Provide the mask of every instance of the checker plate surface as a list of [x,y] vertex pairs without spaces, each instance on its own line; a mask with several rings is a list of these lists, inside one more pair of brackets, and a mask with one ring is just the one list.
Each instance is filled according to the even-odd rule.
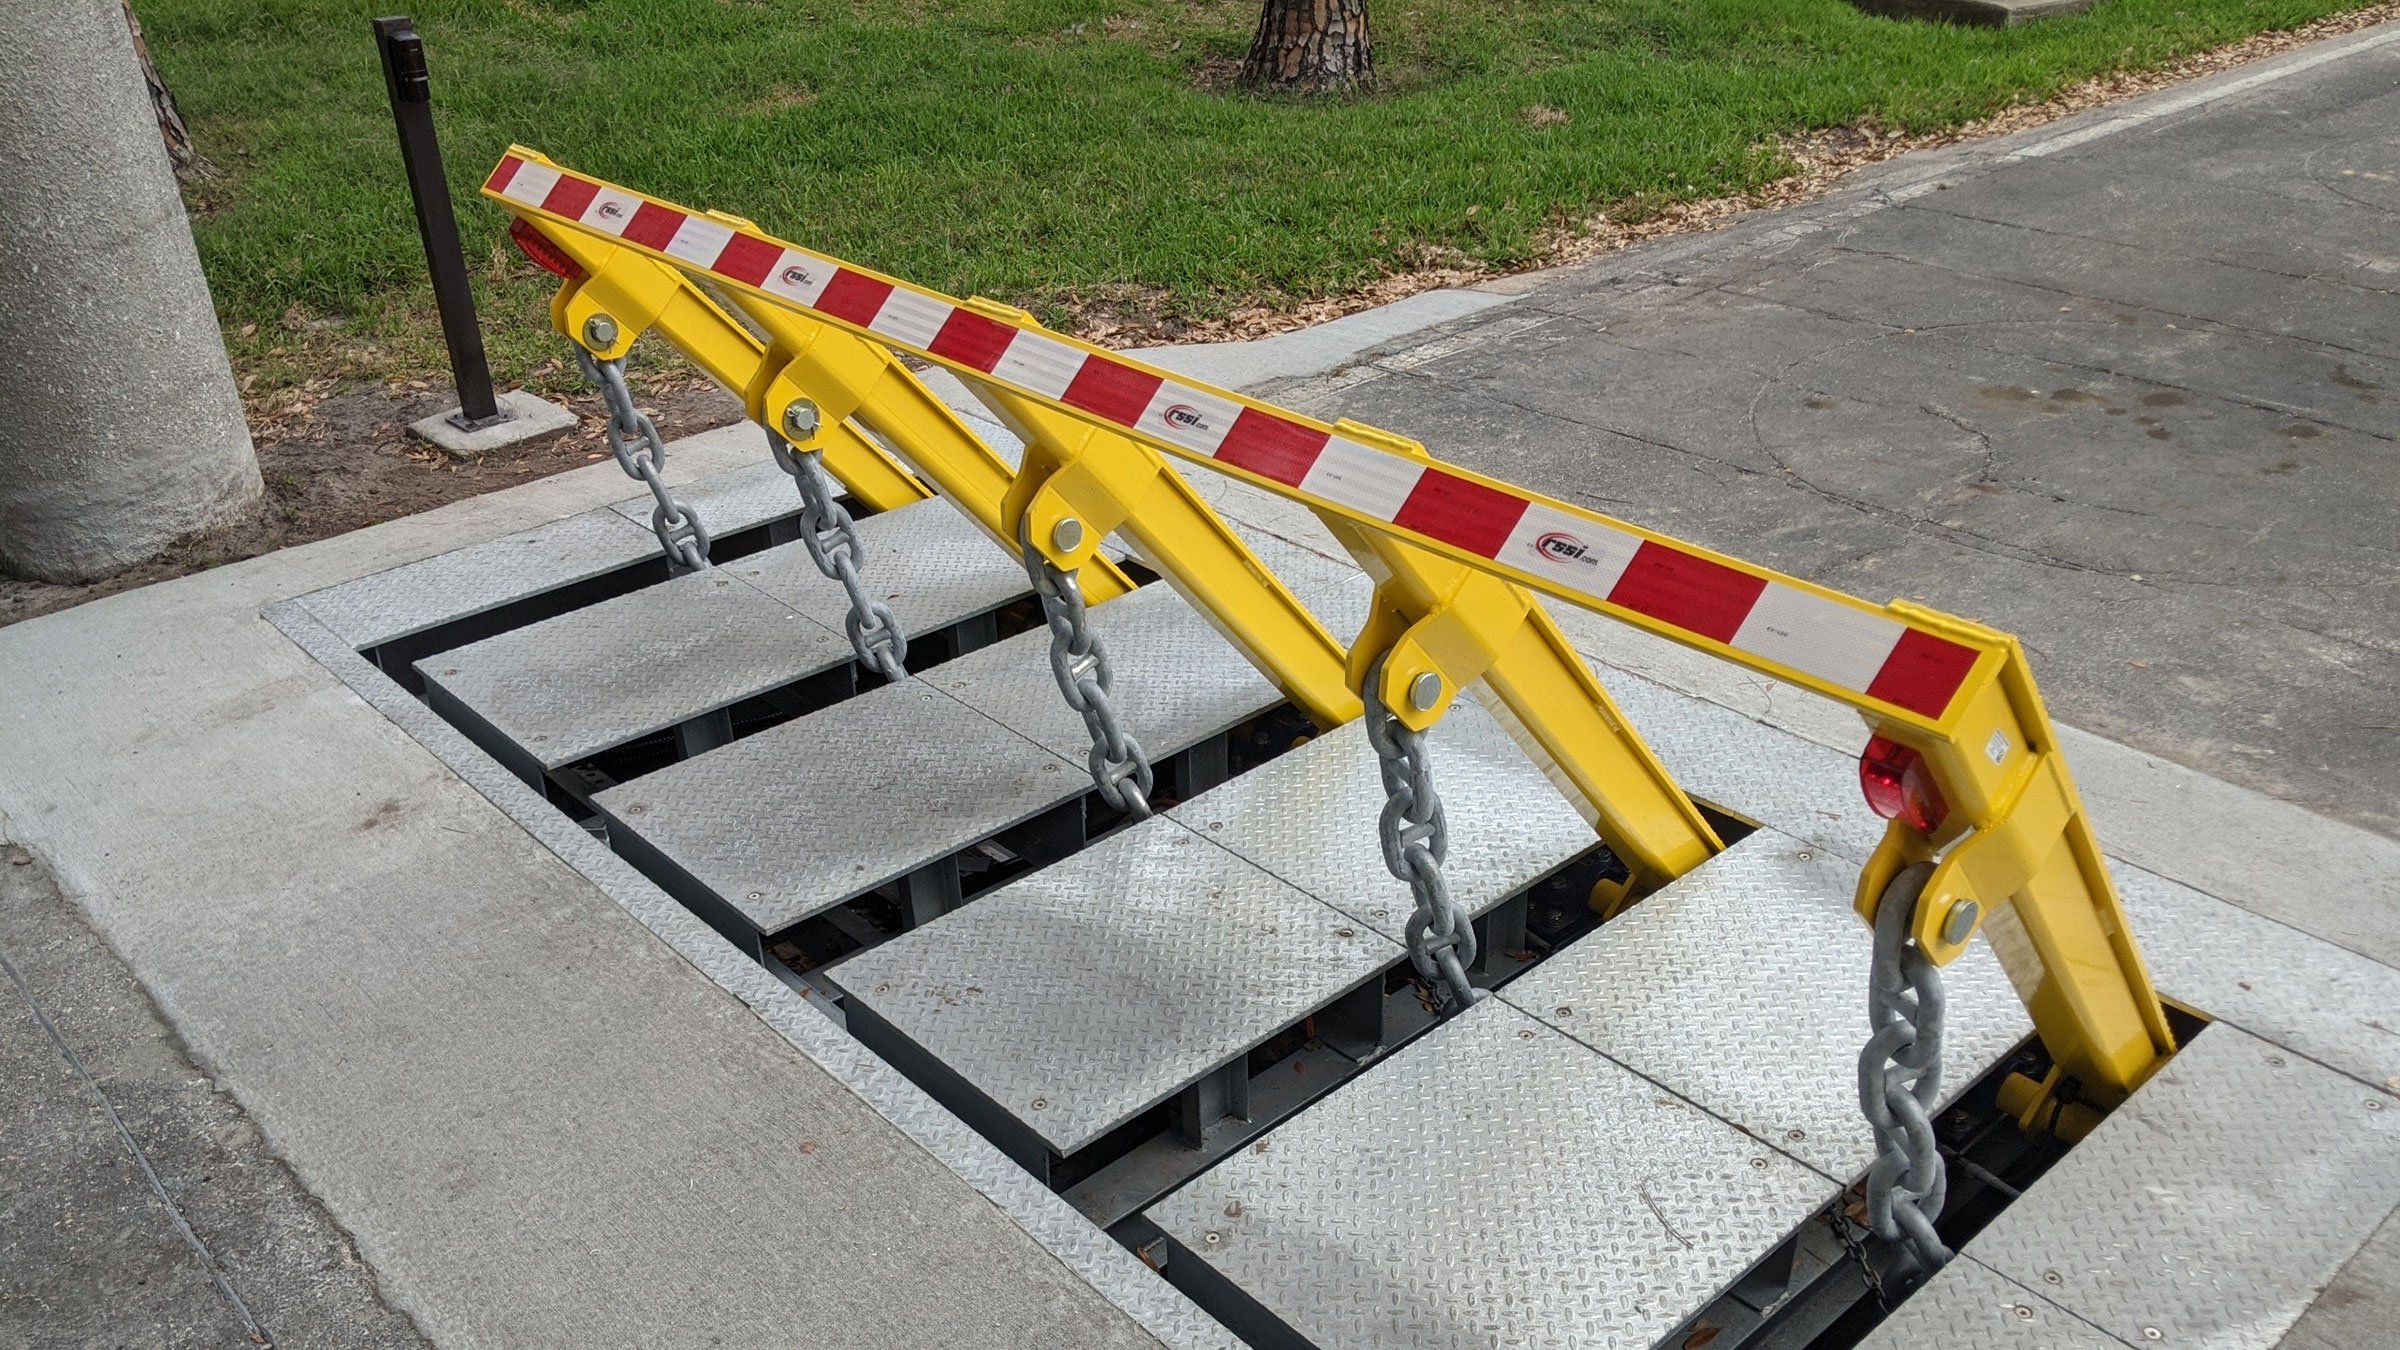
[[1808,1218],[1833,1189],[1803,1167],[1497,1000],[1487,1000],[1381,1063],[1147,1212],[1183,1248],[1216,1269],[1319,1347],[1575,1346],[1643,1350],[1705,1305]]
[[914,679],[880,688],[599,794],[593,799],[615,830],[636,834],[742,913],[763,933],[773,933],[1082,794],[1090,785],[1082,769],[1042,750]]
[[2400,971],[2126,863],[2112,861],[2111,870],[2130,923],[2159,990],[2336,1069],[2378,1084],[2400,1080]]
[[[941,499],[928,499],[860,520],[857,524],[865,554],[861,575],[868,591],[891,606],[904,632],[912,634],[950,625],[1031,594],[1021,561],[1008,556],[961,513]],[[823,575],[799,542],[772,548],[728,564],[726,569],[814,621],[841,632],[848,612],[848,601],[838,582]]]
[[[1360,722],[1354,721],[1167,813],[1275,875],[1397,941],[1415,905],[1407,887],[1388,873],[1378,844],[1377,821],[1386,799],[1377,761]],[[1428,736],[1433,772],[1449,825],[1449,850],[1443,871],[1454,898],[1476,915],[1527,886],[1597,842],[1591,829],[1489,714],[1470,700],[1459,700]]]
[[[1104,639],[1113,667],[1115,696],[1123,722],[1153,760],[1178,752],[1276,706],[1282,697],[1200,614],[1165,585],[1157,583],[1090,609],[1091,627]],[[1090,736],[1079,716],[1065,704],[1050,670],[1048,628],[1037,628],[935,667],[925,677],[952,696],[1040,744],[1082,765],[1090,747]]]
[[2015,1285],[1970,1259],[1956,1259],[1912,1295],[1861,1343],[1857,1350],[2126,1350],[2124,1343],[2093,1329],[2043,1299]]
[[834,979],[909,1039],[961,1075],[1061,1154],[1070,1154],[1400,960],[1403,950],[1171,820],[1153,819],[987,894],[965,908],[853,958],[830,972]]
[[2131,1344],[2230,1350],[2271,1350],[2340,1267],[2400,1203],[2400,1100],[2219,1022],[2204,1032],[1966,1247],[1966,1254]]
[[[1500,997],[1846,1184],[1873,1161],[1872,1137],[1856,1103],[1856,1061],[1868,1029],[1865,996],[1872,936],[1851,910],[1853,865],[1786,836],[1762,829],[1507,986]],[[2031,1023],[1987,944],[1977,944],[1945,971],[1949,996],[1944,1062],[1945,1097],[1954,1097],[2031,1032]]]
[[1622,710],[1686,792],[1862,864],[1881,841],[1886,823],[1867,808],[1860,788],[1855,757],[1749,719],[1729,708],[1685,695],[1639,676],[1608,669],[1603,682]]
[[610,510],[599,509],[370,575],[301,597],[306,609],[354,649],[373,646],[644,561],[660,554],[658,543],[646,525],[636,525]]
[[419,670],[547,768],[554,768],[850,661],[852,652],[845,639],[719,569],[678,578],[419,661]]

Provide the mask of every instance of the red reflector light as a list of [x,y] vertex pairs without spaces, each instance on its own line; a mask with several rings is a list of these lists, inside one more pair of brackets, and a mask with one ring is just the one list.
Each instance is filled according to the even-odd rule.
[[580,279],[584,274],[583,269],[569,256],[520,216],[513,220],[508,232],[511,239],[527,257],[546,270],[566,280]]
[[1875,736],[1861,754],[1859,765],[1861,786],[1868,805],[1880,818],[1901,820],[1920,833],[1932,834],[1947,816],[1947,806],[1923,757],[1916,750],[1881,736]]

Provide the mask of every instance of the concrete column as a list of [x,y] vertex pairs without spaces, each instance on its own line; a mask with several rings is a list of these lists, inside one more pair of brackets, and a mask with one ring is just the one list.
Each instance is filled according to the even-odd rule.
[[119,0],[0,0],[0,567],[45,581],[74,582],[99,578],[151,557],[176,539],[238,515],[262,493],[259,470],[195,248]]

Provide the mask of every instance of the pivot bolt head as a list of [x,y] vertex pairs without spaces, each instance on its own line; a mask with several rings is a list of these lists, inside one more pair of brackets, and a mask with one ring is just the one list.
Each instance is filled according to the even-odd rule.
[[618,339],[619,329],[614,319],[605,314],[595,314],[588,319],[584,331],[588,344],[595,348],[604,349],[614,345]]
[[819,408],[811,400],[797,399],[787,406],[782,416],[782,425],[788,439],[794,442],[803,442],[813,439],[821,427],[821,416]]
[[1080,547],[1085,537],[1085,528],[1080,520],[1071,516],[1060,519],[1054,527],[1052,537],[1054,546],[1061,551],[1070,552]]
[[1942,934],[1945,941],[1954,944],[1963,943],[1971,935],[1980,916],[1980,907],[1974,900],[1960,900],[1951,906],[1944,919]]
[[1418,674],[1410,684],[1410,701],[1417,712],[1430,711],[1436,706],[1443,692],[1443,683],[1439,675],[1429,671]]

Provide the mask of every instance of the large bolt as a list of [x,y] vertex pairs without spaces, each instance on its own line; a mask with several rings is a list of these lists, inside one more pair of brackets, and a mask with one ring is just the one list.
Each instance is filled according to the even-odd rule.
[[1070,516],[1060,519],[1054,527],[1052,537],[1055,548],[1063,552],[1071,552],[1079,548],[1084,539],[1085,532],[1083,524],[1079,519]]
[[820,429],[821,421],[820,409],[809,399],[797,399],[787,406],[782,417],[782,423],[788,439],[795,443],[805,442],[814,438]]
[[595,314],[587,320],[584,330],[588,345],[596,349],[607,349],[615,344],[620,333],[615,321],[607,314]]
[[1441,677],[1432,672],[1422,672],[1410,683],[1410,700],[1415,709],[1421,712],[1432,710],[1440,700],[1443,690]]
[[1980,915],[1980,906],[1974,900],[1961,900],[1953,904],[1945,916],[1942,931],[1942,935],[1945,941],[1952,944],[1964,943],[1973,932]]

